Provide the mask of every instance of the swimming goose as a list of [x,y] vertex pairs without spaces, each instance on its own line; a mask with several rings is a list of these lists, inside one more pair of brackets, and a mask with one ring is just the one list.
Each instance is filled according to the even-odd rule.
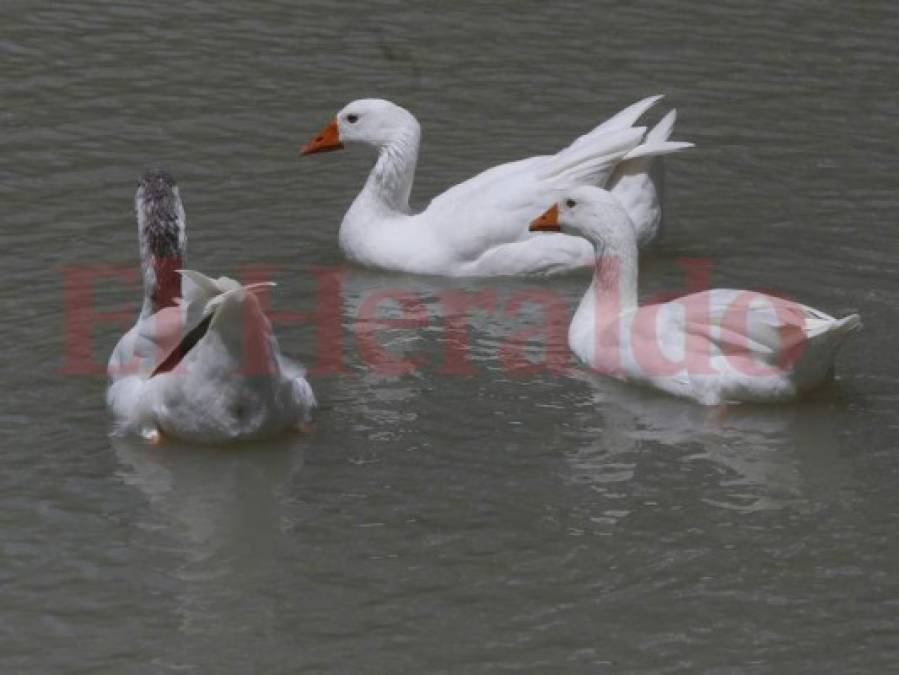
[[186,246],[185,215],[176,181],[165,171],[148,171],[139,181],[135,199],[145,300],[136,323],[118,342],[109,361],[107,403],[121,432],[136,432],[152,443],[158,443],[166,434],[189,441],[211,443],[259,438],[304,425],[316,401],[302,368],[283,357],[255,292],[269,283],[244,286],[226,277],[212,279],[198,272],[182,269]]
[[590,185],[573,189],[529,225],[534,232],[564,232],[585,238],[594,246],[597,264],[592,282],[570,324],[568,338],[571,350],[594,370],[625,380],[641,383],[708,405],[747,401],[782,401],[794,398],[832,378],[836,354],[848,336],[862,326],[857,313],[838,319],[810,307],[763,293],[726,289],[716,289],[684,296],[673,301],[640,307],[637,299],[638,273],[637,233],[626,211],[610,192]]
[[411,213],[409,201],[419,149],[420,125],[410,112],[392,102],[379,99],[361,99],[346,105],[316,137],[300,149],[304,155],[340,149],[347,143],[361,143],[376,147],[379,157],[362,190],[345,215],[339,231],[340,246],[349,259],[371,267],[414,273],[456,276],[552,274],[594,264],[592,247],[582,240],[562,234],[538,242],[528,233],[528,223],[562,192],[582,183],[607,186],[638,225],[640,244],[647,244],[656,236],[661,220],[660,198],[650,176],[652,158],[687,148],[693,144],[668,141],[677,116],[673,109],[651,130],[633,126],[639,117],[662,97],[653,96],[631,105],[554,155],[534,157],[496,166],[438,195],[421,213]]

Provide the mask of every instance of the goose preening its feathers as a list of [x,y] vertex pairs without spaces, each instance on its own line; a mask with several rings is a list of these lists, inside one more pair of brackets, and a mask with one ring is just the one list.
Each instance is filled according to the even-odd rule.
[[182,269],[186,245],[185,215],[176,183],[168,173],[153,170],[141,177],[135,198],[144,289],[144,303],[136,324],[118,341],[108,365],[110,384],[106,399],[121,431],[139,433],[154,443],[166,434],[193,442],[220,442],[258,438],[301,426],[307,421],[316,400],[301,367],[284,358],[255,292],[270,284],[243,285],[224,276],[214,280],[198,272]]
[[593,369],[622,379],[641,383],[709,405],[733,402],[789,400],[827,381],[833,374],[835,356],[847,337],[862,326],[857,313],[837,319],[811,307],[757,292],[717,289],[688,295],[671,302],[639,307],[637,294],[638,258],[638,233],[622,204],[608,191],[584,185],[570,191],[529,226],[532,231],[563,232],[582,237],[594,247],[597,264],[591,286],[583,298],[570,324],[568,339],[572,351]]
[[656,236],[661,220],[660,196],[650,176],[653,158],[692,146],[688,143],[669,141],[677,115],[673,109],[651,130],[633,125],[661,96],[653,96],[633,104],[555,154],[534,157],[493,167],[435,197],[423,212],[411,213],[409,202],[421,135],[419,123],[410,112],[386,99],[361,99],[348,104],[314,139],[301,148],[304,155],[339,149],[346,143],[362,143],[376,147],[379,157],[363,188],[344,217],[338,233],[341,247],[348,258],[368,266],[404,272],[458,276],[478,276],[558,273],[594,264],[593,247],[579,238],[558,234],[537,240],[528,231],[528,223],[564,191],[583,184],[606,186],[637,226],[640,245],[647,244]]

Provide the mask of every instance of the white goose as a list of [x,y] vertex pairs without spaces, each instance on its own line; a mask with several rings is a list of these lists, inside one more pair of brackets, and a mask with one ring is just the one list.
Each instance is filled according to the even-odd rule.
[[571,350],[594,370],[625,380],[639,382],[708,405],[747,401],[786,401],[832,378],[835,356],[848,335],[861,327],[860,317],[855,313],[839,320],[808,306],[756,292],[718,289],[688,295],[671,302],[639,307],[637,235],[628,215],[610,192],[591,186],[582,186],[570,191],[529,226],[532,231],[566,232],[586,238],[594,246],[597,263],[593,281],[571,321],[568,337]]
[[453,276],[479,276],[557,273],[594,264],[592,248],[580,239],[562,235],[536,243],[526,225],[563,191],[580,184],[607,185],[638,225],[641,245],[653,240],[661,223],[661,199],[649,175],[653,157],[692,147],[692,143],[668,142],[677,116],[673,109],[650,131],[632,124],[662,96],[653,96],[631,105],[554,155],[534,157],[493,167],[435,197],[423,212],[413,214],[408,206],[420,143],[420,124],[410,112],[391,102],[379,99],[361,99],[348,104],[315,138],[300,149],[303,155],[339,149],[346,143],[360,142],[378,148],[378,159],[363,188],[344,217],[338,238],[346,257],[368,266],[404,272]]
[[181,269],[186,247],[185,214],[174,178],[162,171],[149,171],[140,179],[135,198],[144,289],[143,307],[135,325],[118,342],[109,361],[107,402],[121,432],[137,432],[155,444],[166,434],[192,442],[221,442],[258,438],[304,425],[316,401],[301,367],[283,357],[254,290],[271,283],[245,286],[223,276],[216,281],[197,272]]

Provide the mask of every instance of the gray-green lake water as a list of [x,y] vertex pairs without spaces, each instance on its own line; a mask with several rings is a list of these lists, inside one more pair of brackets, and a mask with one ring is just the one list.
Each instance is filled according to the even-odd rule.
[[[895,2],[470,2],[31,2],[4,0],[0,6],[0,230],[3,375],[0,399],[0,673],[887,673],[899,664],[899,404],[897,226],[899,11]],[[656,92],[680,112],[677,136],[698,146],[667,161],[668,230],[641,270],[643,296],[684,287],[680,258],[707,258],[715,286],[774,289],[835,314],[859,311],[866,327],[839,356],[837,383],[801,404],[717,412],[587,376],[572,360],[567,375],[510,369],[500,346],[536,317],[483,311],[470,319],[470,375],[442,374],[440,357],[452,339],[438,310],[444,291],[494,290],[501,302],[532,289],[550,289],[573,307],[586,285],[583,275],[546,281],[426,279],[348,268],[343,293],[345,374],[312,377],[322,405],[311,435],[227,451],[110,440],[102,374],[68,374],[64,357],[81,305],[66,300],[64,280],[76,270],[138,265],[132,193],[143,168],[162,163],[178,177],[188,216],[190,266],[218,275],[265,264],[277,282],[272,308],[301,313],[314,307],[315,267],[341,266],[336,227],[373,161],[362,150],[298,159],[297,148],[350,99],[383,96],[409,107],[423,124],[424,140],[413,200],[420,205],[444,188],[499,162],[555,150],[630,102]],[[403,377],[379,377],[359,355],[351,315],[365,292],[404,288],[426,304],[432,317],[422,330],[397,330],[390,344],[427,356],[420,371]],[[136,313],[139,290],[118,277],[97,281],[89,310]],[[310,323],[277,325],[283,350],[311,365],[316,359],[316,334]],[[123,327],[98,320],[90,336],[100,369]]]

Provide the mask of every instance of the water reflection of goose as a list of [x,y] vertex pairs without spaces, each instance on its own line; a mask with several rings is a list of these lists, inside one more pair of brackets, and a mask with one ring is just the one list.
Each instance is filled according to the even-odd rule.
[[[569,437],[574,447],[568,454],[569,478],[603,496],[615,496],[607,506],[615,511],[622,495],[638,494],[651,483],[673,500],[681,501],[687,493],[689,500],[740,511],[749,511],[802,505],[838,492],[838,486],[852,479],[843,471],[845,443],[837,432],[839,423],[833,413],[840,393],[836,390],[824,390],[818,398],[787,406],[748,405],[729,408],[725,413],[582,371],[575,377],[590,386],[591,395],[575,408]],[[685,470],[691,473],[689,481],[682,477]]]
[[124,483],[135,487],[146,498],[148,508],[137,517],[135,543],[151,551],[164,551],[177,560],[167,574],[176,584],[175,592],[181,632],[214,634],[230,626],[243,631],[249,621],[264,621],[273,598],[261,591],[267,575],[276,567],[282,531],[303,515],[290,500],[290,487],[303,465],[302,443],[295,437],[287,437],[249,447],[237,446],[227,450],[182,446],[174,441],[151,449],[134,438],[114,437],[112,443],[121,466],[117,474]]
[[[382,347],[403,355],[425,349],[427,368],[440,374],[460,374],[466,367],[457,361],[463,360],[474,369],[494,369],[504,367],[496,360],[504,346],[526,327],[536,328],[535,351],[543,351],[546,336],[555,333],[564,337],[574,300],[580,295],[589,271],[556,281],[551,288],[533,279],[507,278],[498,286],[495,281],[476,279],[461,280],[450,278],[390,274],[356,267],[347,267],[342,276],[342,295],[343,327],[347,350],[359,345],[354,337],[358,332],[375,331]],[[384,325],[384,321],[406,320],[409,325],[392,327]],[[551,345],[567,352],[567,344]],[[404,305],[398,298],[405,298],[410,301]],[[445,363],[448,355],[454,362]]]
[[[540,377],[560,378],[560,373],[546,373],[547,352],[544,329],[564,336],[572,301],[590,272],[555,281],[553,293],[547,293],[545,285],[528,279],[505,278],[500,286],[488,280],[399,275],[350,266],[343,271],[341,301],[344,362],[348,373],[328,380],[326,396],[329,404],[342,411],[344,428],[355,430],[373,440],[388,440],[405,436],[414,447],[431,445],[431,437],[465,439],[490,437],[504,413],[503,402],[487,403],[472,416],[471,401],[493,394],[504,385],[518,397],[528,394],[521,375],[513,369],[520,364],[509,353],[535,364]],[[408,372],[395,372],[379,363],[380,355],[414,364]],[[553,363],[570,363],[567,346],[563,340],[549,350]],[[542,302],[528,302],[531,297],[549,299],[551,311]],[[412,302],[403,307],[395,298],[405,297]],[[388,325],[395,320],[408,320],[408,325]],[[526,339],[531,329],[536,329],[533,338]],[[365,345],[376,344],[376,352]]]

